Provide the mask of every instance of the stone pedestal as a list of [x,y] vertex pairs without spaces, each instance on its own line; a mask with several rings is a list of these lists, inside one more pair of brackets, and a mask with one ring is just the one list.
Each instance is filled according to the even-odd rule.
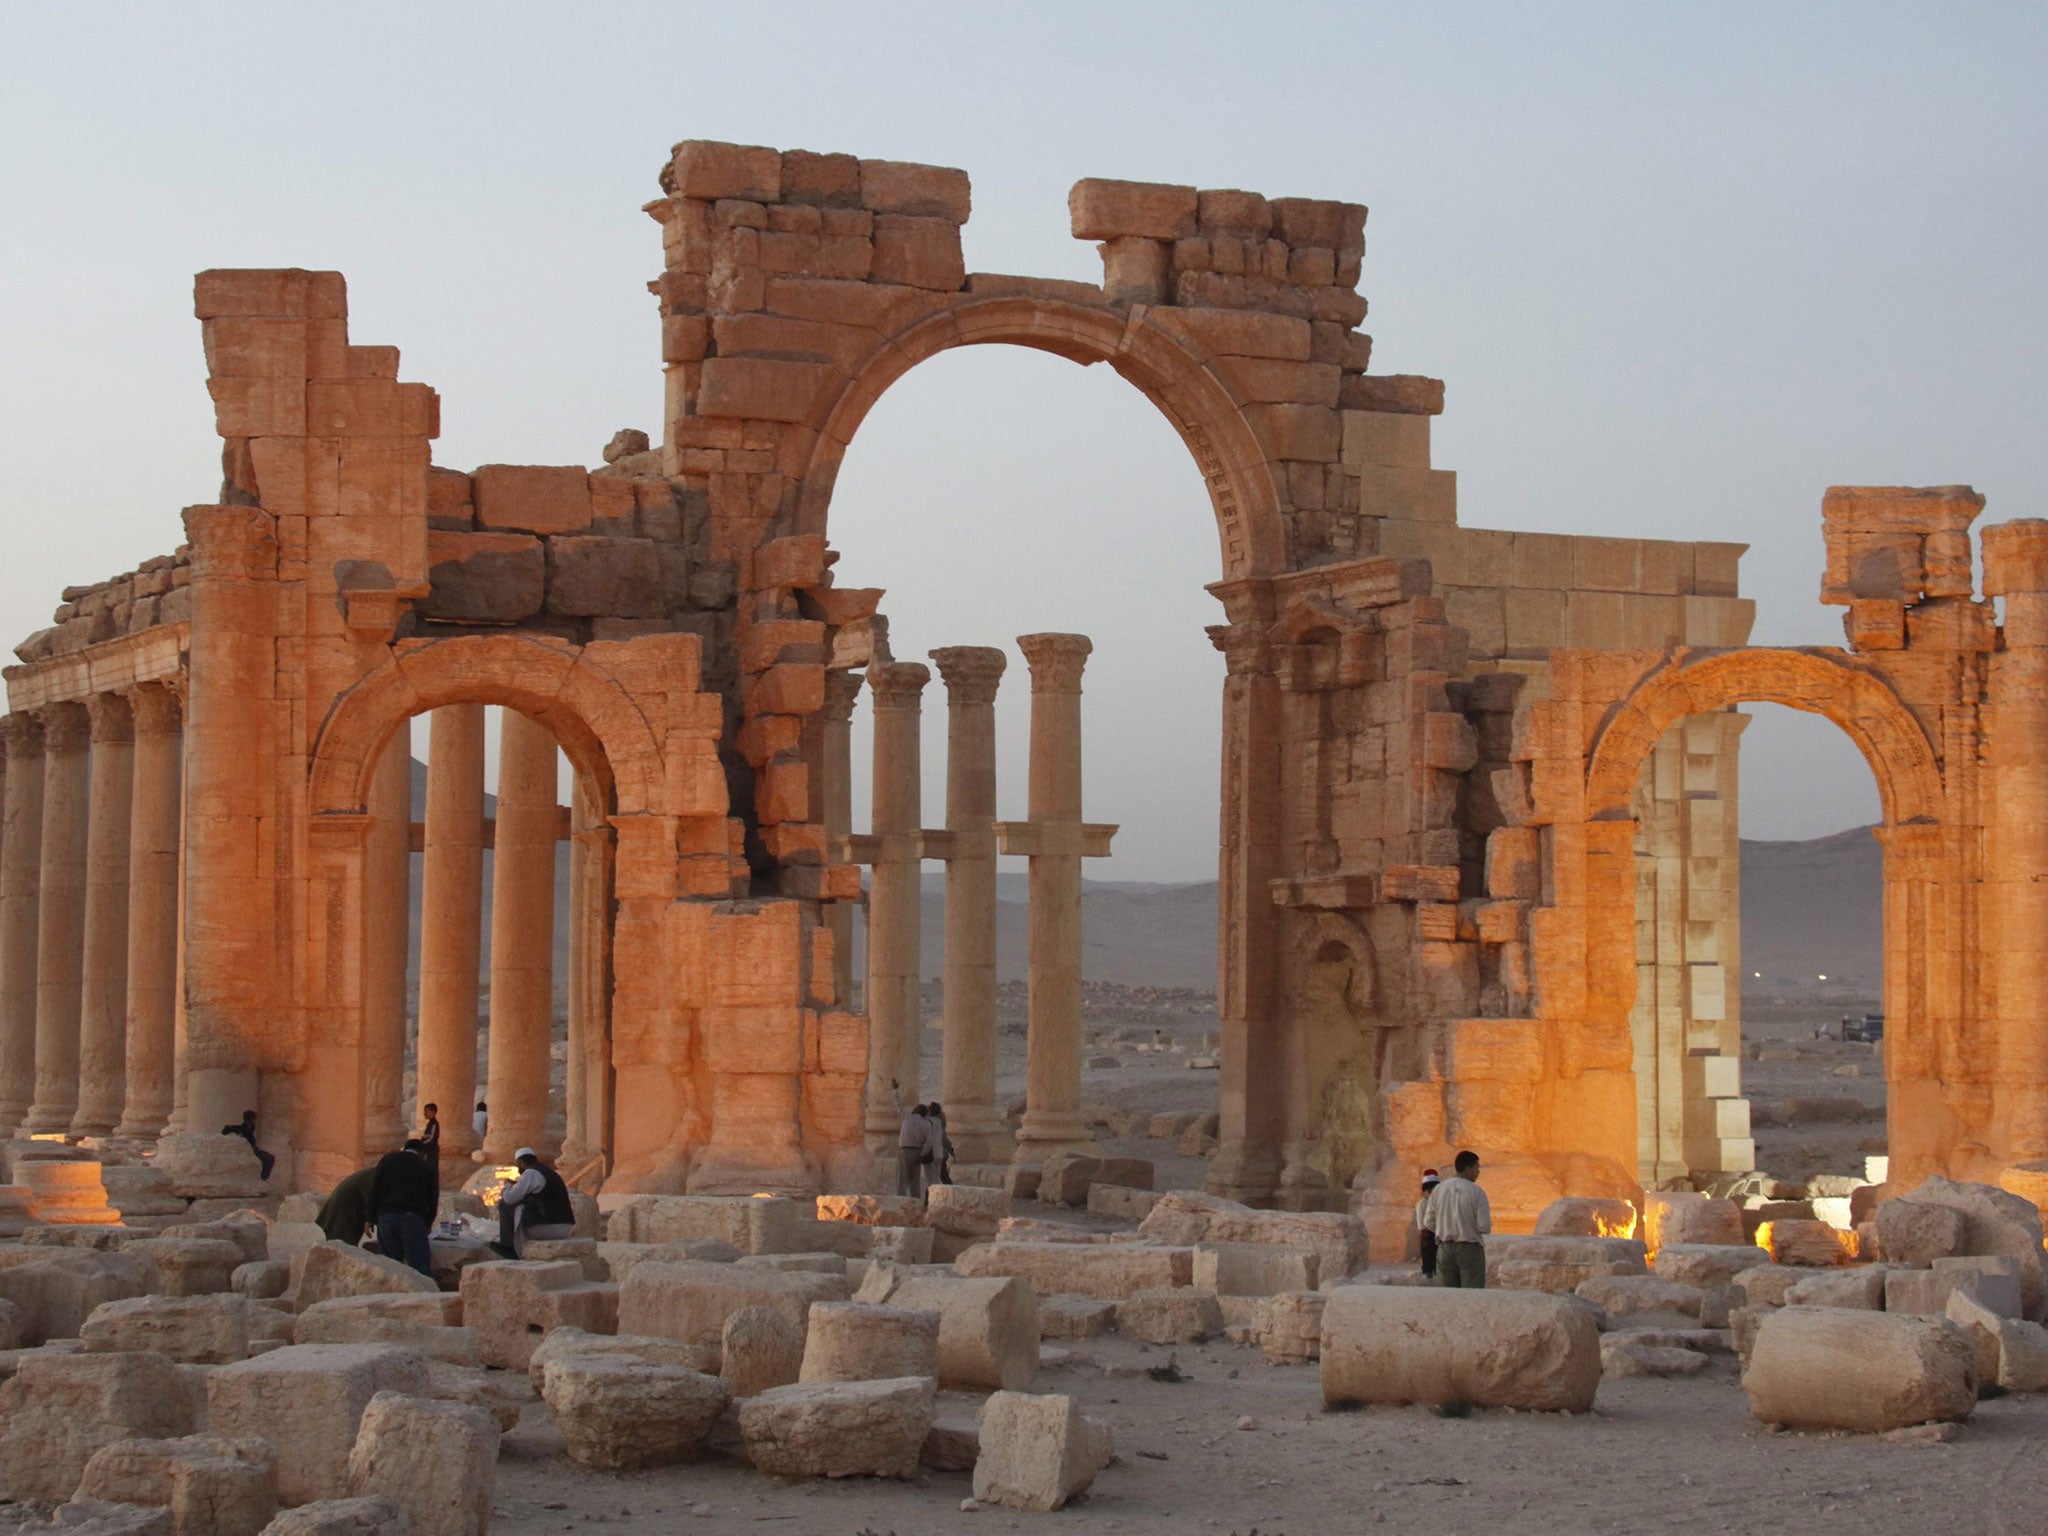
[[10,1134],[26,1116],[31,1104],[35,1065],[38,930],[43,780],[43,735],[40,721],[33,714],[15,713],[0,721],[0,735],[5,747],[4,820],[0,820],[0,1135]]
[[440,1106],[443,1160],[459,1169],[480,1142],[472,1128],[479,1026],[479,977],[482,907],[482,845],[484,797],[484,705],[460,704],[441,707],[431,713],[424,830],[418,1048],[418,1098]]
[[1021,636],[1018,642],[1031,670],[1032,706],[1029,772],[1029,822],[997,825],[1001,852],[1029,855],[1029,1018],[1026,1111],[1018,1136],[1017,1160],[1036,1163],[1052,1152],[1084,1148],[1093,1141],[1079,1112],[1082,1038],[1081,1005],[1081,859],[1107,855],[1115,826],[1082,824],[1080,679],[1092,643],[1082,635],[1046,633]]
[[410,721],[401,722],[388,743],[372,777],[368,806],[371,819],[365,843],[365,990],[363,1072],[365,1149],[372,1157],[400,1147],[408,1131],[401,1104],[407,1029],[407,979],[411,813],[410,770]]
[[962,646],[931,651],[947,690],[948,720],[946,828],[937,839],[927,833],[927,848],[945,860],[943,1099],[950,1137],[962,1162],[988,1162],[1007,1158],[1014,1147],[995,1105],[996,949],[996,772],[994,699],[1007,659],[999,648]]
[[871,1150],[894,1149],[903,1109],[919,1099],[921,847],[920,700],[931,673],[918,663],[884,663],[868,669],[875,717],[871,833],[858,849],[872,865],[868,911],[866,1007],[870,1023],[866,1137]]
[[74,1135],[104,1135],[121,1120],[126,1100],[127,973],[134,734],[130,708],[124,697],[108,694],[94,696],[87,705],[91,723],[91,761],[85,932],[83,944],[78,1107],[69,1128]]
[[546,1139],[552,1034],[552,952],[555,848],[557,827],[557,743],[545,726],[508,708],[503,715],[493,869],[491,989],[485,1160],[506,1165],[521,1145],[550,1153]]
[[133,690],[128,696],[134,723],[133,789],[130,820],[126,1027],[126,1099],[117,1135],[152,1138],[163,1130],[174,1102],[180,768],[179,704],[176,694],[167,686],[152,684]]
[[15,1168],[15,1182],[25,1190],[35,1221],[48,1225],[121,1225],[121,1215],[108,1203],[99,1164],[93,1160],[25,1160]]
[[89,720],[83,705],[63,702],[44,711],[45,752],[39,907],[35,1057],[35,1099],[24,1124],[33,1133],[68,1132],[77,1107],[89,809]]

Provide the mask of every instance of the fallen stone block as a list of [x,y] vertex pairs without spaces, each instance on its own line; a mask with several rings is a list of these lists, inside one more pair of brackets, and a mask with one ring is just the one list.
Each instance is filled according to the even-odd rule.
[[1191,1285],[1194,1257],[1191,1249],[1132,1244],[1085,1244],[1005,1241],[972,1246],[955,1260],[955,1271],[964,1277],[1016,1276],[1027,1280],[1038,1295],[1065,1294],[1115,1300],[1139,1290]]
[[1978,1396],[1974,1349],[1968,1335],[1947,1320],[1828,1308],[1788,1306],[1766,1314],[1760,1324],[1742,1380],[1758,1420],[1796,1428],[1882,1432],[1927,1422],[1962,1420],[1973,1411]]
[[385,1496],[314,1501],[282,1512],[263,1531],[260,1536],[413,1536],[408,1518],[394,1500]]
[[226,1437],[266,1439],[276,1452],[279,1498],[286,1506],[344,1496],[348,1493],[348,1459],[365,1409],[380,1391],[426,1396],[430,1383],[426,1363],[409,1350],[385,1344],[316,1344],[291,1346],[213,1370],[206,1382],[209,1431]]
[[1774,1262],[1770,1253],[1756,1246],[1706,1245],[1668,1245],[1658,1250],[1655,1260],[1655,1273],[1659,1278],[1703,1288],[1730,1285],[1740,1273]]
[[635,1267],[644,1262],[672,1263],[677,1262],[733,1263],[743,1256],[739,1249],[730,1244],[714,1240],[690,1240],[681,1243],[660,1245],[603,1241],[597,1244],[598,1257],[605,1262],[613,1282],[622,1285]]
[[604,1235],[608,1241],[662,1245],[699,1240],[723,1241],[743,1253],[755,1254],[793,1251],[800,1207],[796,1201],[782,1197],[654,1195],[631,1195],[610,1211]]
[[1914,1268],[1929,1268],[1935,1259],[1961,1253],[1967,1227],[1962,1212],[1945,1205],[1925,1203],[1905,1198],[1893,1198],[1876,1207],[1874,1214],[1880,1245],[1889,1261]]
[[1601,1365],[1603,1378],[1690,1376],[1704,1370],[1709,1362],[1705,1354],[1686,1349],[1645,1343],[1626,1333],[1604,1335],[1601,1342]]
[[1365,1226],[1359,1217],[1338,1213],[1259,1210],[1217,1197],[1183,1191],[1166,1192],[1138,1228],[1149,1241],[1173,1247],[1206,1241],[1263,1244],[1313,1251],[1318,1257],[1318,1274],[1323,1281],[1364,1272],[1370,1260]]
[[1830,1267],[1849,1263],[1854,1256],[1843,1240],[1845,1235],[1826,1223],[1812,1219],[1789,1219],[1765,1223],[1758,1231],[1758,1245],[1767,1247],[1775,1263],[1795,1266]]
[[612,1278],[608,1263],[597,1253],[598,1245],[595,1240],[586,1238],[570,1238],[555,1240],[533,1240],[528,1242],[522,1257],[523,1261],[540,1263],[555,1262],[574,1262],[581,1268],[587,1282],[609,1282]]
[[929,1227],[889,1226],[874,1228],[869,1256],[876,1262],[903,1264],[926,1264],[933,1261],[935,1234]]
[[[801,1327],[792,1321],[787,1311],[771,1306],[752,1305],[740,1308],[727,1316],[720,1335],[716,1374],[721,1376],[734,1398],[750,1397],[774,1387],[792,1384],[799,1380],[805,1355],[808,1321]],[[820,1306],[843,1305],[836,1302],[812,1302],[807,1314],[814,1319]]]
[[1315,1289],[1318,1282],[1319,1255],[1312,1251],[1261,1244],[1221,1242],[1205,1242],[1194,1245],[1190,1283],[1223,1295],[1262,1296]]
[[1552,1202],[1539,1213],[1532,1233],[1537,1236],[1634,1238],[1638,1224],[1638,1214],[1633,1204],[1626,1200],[1585,1197],[1565,1197]]
[[1310,1291],[1272,1297],[1266,1300],[1260,1330],[1259,1343],[1267,1359],[1276,1364],[1304,1363],[1320,1359],[1322,1322],[1328,1294]]
[[936,1186],[927,1194],[927,1224],[937,1232],[958,1238],[977,1239],[995,1236],[1000,1220],[1011,1215],[1011,1198],[1002,1191],[957,1184]]
[[926,1226],[926,1209],[923,1202],[913,1197],[873,1195],[822,1195],[815,1198],[815,1214],[818,1221],[851,1222],[872,1227],[916,1228]]
[[2009,1392],[2036,1393],[2048,1392],[2048,1327],[2028,1321],[1999,1317],[1991,1325],[1999,1343],[1999,1361],[1996,1384]]
[[1116,1306],[1116,1323],[1119,1333],[1145,1343],[1164,1345],[1198,1342],[1222,1333],[1224,1321],[1215,1291],[1193,1287],[1137,1290]]
[[926,1469],[945,1472],[971,1471],[979,1459],[980,1434],[975,1405],[958,1405],[941,1402],[920,1454],[920,1464]]
[[1107,1332],[1112,1324],[1116,1308],[1114,1302],[1079,1297],[1049,1296],[1039,1302],[1038,1309],[1041,1339],[1071,1339],[1095,1337]]
[[1772,1307],[1784,1305],[1791,1288],[1801,1281],[1811,1277],[1811,1271],[1803,1268],[1768,1263],[1740,1271],[1734,1276],[1732,1284],[1741,1294],[1744,1304],[1753,1307]]
[[583,1465],[614,1470],[671,1464],[694,1458],[731,1398],[726,1385],[717,1378],[683,1367],[612,1353],[565,1352],[549,1360],[542,1393],[563,1434],[568,1456]]
[[1861,1266],[1810,1274],[1786,1291],[1785,1302],[1789,1305],[1836,1307],[1875,1311],[1884,1309],[1886,1270],[1885,1266]]
[[31,1347],[55,1339],[78,1337],[85,1319],[106,1302],[143,1296],[152,1288],[154,1267],[124,1253],[52,1249],[25,1262],[0,1269],[0,1299],[15,1308],[20,1344]]
[[1594,1309],[1576,1300],[1528,1292],[1422,1289],[1359,1285],[1329,1291],[1323,1315],[1322,1381],[1325,1404],[1376,1403],[1464,1404],[1585,1413],[1592,1408],[1601,1373],[1600,1336]]
[[2001,1349],[1997,1325],[2001,1318],[1966,1292],[1959,1289],[1951,1291],[1945,1306],[1944,1316],[1963,1330],[1972,1343],[1979,1389],[1998,1381]]
[[739,1403],[738,1415],[746,1450],[757,1469],[769,1475],[789,1477],[875,1476],[908,1479],[914,1476],[935,1416],[935,1385],[928,1377],[889,1380],[801,1384],[774,1388]]
[[0,1483],[14,1499],[66,1500],[76,1491],[90,1457],[103,1446],[122,1440],[179,1438],[194,1431],[197,1405],[194,1393],[183,1372],[164,1355],[148,1352],[45,1356],[24,1361],[0,1389]]
[[1084,1414],[1074,1398],[1064,1395],[1033,1395],[1004,1390],[989,1397],[979,1417],[979,1454],[975,1463],[973,1490],[977,1502],[1033,1511],[1055,1511],[1090,1487],[1096,1475],[1114,1459],[1114,1440],[1108,1426]]
[[271,1225],[265,1232],[265,1256],[271,1260],[281,1260],[295,1266],[300,1255],[327,1241],[324,1233],[318,1225],[309,1220],[304,1222],[280,1221]]
[[173,1536],[257,1536],[277,1513],[274,1457],[267,1441],[232,1440],[210,1435],[193,1435],[175,1439],[114,1441],[97,1449],[88,1461],[74,1502],[90,1499],[161,1508],[170,1513]]
[[221,1239],[174,1239],[162,1237],[134,1249],[147,1249],[147,1259],[157,1267],[157,1291],[168,1296],[198,1296],[230,1292],[233,1272],[245,1261],[242,1248],[234,1242]]
[[1582,1283],[1574,1294],[1603,1309],[1610,1319],[1617,1321],[1644,1315],[1657,1315],[1698,1319],[1705,1303],[1704,1293],[1697,1287],[1653,1276],[1597,1276]]
[[348,1491],[357,1498],[383,1493],[405,1512],[415,1536],[487,1536],[491,1521],[500,1433],[495,1420],[481,1409],[384,1391],[373,1396],[363,1414],[347,1464]]
[[1774,1309],[1758,1307],[1737,1307],[1729,1313],[1729,1332],[1739,1358],[1742,1369],[1746,1370],[1758,1331],[1764,1318]]
[[556,1327],[572,1326],[594,1334],[619,1331],[620,1286],[586,1281],[581,1264],[575,1261],[546,1262],[500,1261],[472,1265],[463,1270],[460,1294],[464,1324],[474,1334],[484,1365],[525,1372],[538,1343]]
[[[736,1266],[743,1269],[765,1269],[785,1273],[820,1274],[843,1278],[848,1274],[845,1256],[829,1251],[807,1251],[781,1254],[741,1256]],[[865,1237],[872,1229],[855,1229],[849,1224],[837,1224],[848,1230],[858,1230]]]
[[271,1223],[255,1213],[246,1211],[232,1217],[203,1222],[188,1222],[166,1226],[158,1234],[158,1243],[187,1240],[226,1241],[234,1243],[241,1251],[242,1262],[255,1262],[268,1257],[268,1233]]
[[847,1300],[851,1289],[843,1277],[698,1262],[636,1264],[621,1287],[617,1328],[625,1332],[671,1338],[687,1343],[718,1341],[727,1317],[743,1306],[768,1306],[783,1313],[800,1335],[807,1325],[809,1307],[813,1302]]
[[67,1532],[72,1536],[174,1536],[174,1518],[167,1508],[142,1506],[91,1499],[75,1499],[57,1509],[46,1529]]
[[337,1297],[397,1293],[434,1293],[440,1289],[433,1279],[401,1263],[340,1241],[323,1241],[306,1249],[294,1262],[294,1282],[291,1288],[300,1309]]
[[940,1313],[935,1309],[918,1309],[850,1301],[813,1304],[810,1311],[798,1380],[803,1383],[895,1379],[920,1376],[937,1378]]
[[1991,1311],[2001,1316],[2020,1318],[2024,1305],[2024,1276],[2020,1260],[2005,1256],[1973,1255],[1938,1259],[1934,1262],[1933,1273],[1947,1278],[1951,1290],[1962,1289]]
[[24,1347],[25,1337],[25,1327],[20,1310],[10,1301],[0,1300],[0,1351],[12,1351]]
[[938,1379],[941,1388],[960,1391],[1015,1389],[1030,1385],[1039,1360],[1039,1305],[1030,1282],[1015,1276],[968,1278],[942,1272],[917,1273],[878,1265],[869,1272],[855,1297],[857,1301],[939,1312]]
[[1157,1205],[1163,1194],[1154,1190],[1132,1188],[1106,1183],[1099,1179],[1090,1185],[1087,1198],[1087,1208],[1090,1213],[1120,1219],[1142,1222]]
[[292,1341],[291,1317],[233,1294],[200,1296],[144,1296],[105,1303],[95,1310],[80,1331],[85,1350],[97,1353],[152,1350],[180,1363],[218,1365],[247,1359],[253,1352]]
[[230,1277],[230,1290],[235,1294],[255,1299],[273,1299],[283,1296],[289,1285],[291,1267],[288,1261],[266,1259],[239,1265]]
[[411,1349],[425,1357],[473,1367],[484,1364],[476,1332],[461,1325],[462,1301],[458,1295],[438,1293],[335,1298],[315,1304],[298,1315],[292,1341],[299,1343],[388,1343]]
[[1672,1244],[1724,1246],[1742,1246],[1748,1243],[1741,1206],[1734,1201],[1688,1192],[1652,1191],[1644,1195],[1643,1233],[1653,1251]]
[[2039,1321],[2048,1310],[2048,1269],[2044,1269],[2042,1212],[2028,1199],[1990,1185],[1963,1183],[1932,1177],[1906,1195],[1910,1201],[1948,1207],[1964,1219],[1964,1235],[1957,1256],[2003,1256],[2019,1259],[2023,1317]]
[[476,1407],[492,1417],[503,1434],[517,1428],[524,1408],[539,1399],[527,1376],[474,1366],[452,1364],[446,1361],[429,1359],[425,1361],[428,1383],[426,1395],[432,1399]]
[[655,1364],[675,1366],[715,1376],[719,1373],[718,1348],[687,1344],[646,1335],[598,1335],[567,1325],[548,1334],[536,1348],[528,1366],[528,1378],[534,1393],[544,1395],[545,1373],[549,1361],[572,1354],[632,1358]]

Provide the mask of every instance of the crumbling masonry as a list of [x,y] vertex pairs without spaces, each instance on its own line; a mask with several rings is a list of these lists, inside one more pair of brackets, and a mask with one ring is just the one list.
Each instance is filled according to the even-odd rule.
[[[474,1091],[483,705],[508,707],[495,847],[491,1158],[545,1132],[548,976],[532,972],[557,838],[575,846],[568,1158],[616,1191],[805,1191],[865,1184],[906,1000],[871,987],[878,1023],[848,1012],[847,909],[874,863],[874,963],[904,977],[900,894],[925,856],[949,861],[946,1089],[979,1156],[1009,1152],[989,1095],[986,911],[995,848],[1030,855],[1049,1021],[1065,984],[1062,901],[1111,829],[1084,822],[1062,719],[1087,650],[1078,637],[1028,637],[1035,733],[1031,821],[999,829],[980,773],[1001,653],[938,651],[961,767],[942,832],[878,798],[873,829],[856,837],[845,789],[846,723],[865,672],[883,741],[914,733],[925,667],[890,656],[875,589],[838,585],[826,536],[835,472],[866,411],[902,373],[949,347],[1008,342],[1114,368],[1174,423],[1207,485],[1217,522],[1224,687],[1220,875],[1221,1141],[1208,1181],[1228,1196],[1403,1221],[1419,1165],[1478,1147],[1504,1228],[1564,1195],[1626,1194],[1673,1173],[1745,1167],[1752,1156],[1738,1074],[1735,704],[1764,699],[1827,715],[1861,746],[1883,790],[1891,1177],[1987,1179],[2048,1149],[2048,522],[1990,529],[1976,595],[1970,527],[1983,502],[1966,489],[1830,491],[1823,600],[1847,607],[1847,649],[1751,650],[1734,545],[1467,530],[1428,444],[1438,382],[1371,375],[1359,280],[1366,210],[1355,204],[1090,179],[1072,191],[1073,235],[1101,243],[1103,285],[964,272],[968,177],[933,167],[692,141],[663,168],[658,296],[668,407],[660,446],[622,438],[605,467],[431,467],[437,397],[399,379],[395,349],[351,343],[338,273],[208,271],[195,288],[226,470],[219,504],[187,509],[184,548],[66,600],[10,671],[0,923],[0,1119],[27,1132],[165,1134],[161,1165],[218,1162],[217,1126],[256,1105],[297,1186],[327,1187],[400,1127],[404,1000],[407,721],[431,721],[419,1095],[461,1105]],[[1050,1025],[1033,1048],[1021,1157],[1083,1136],[1065,1080],[1077,1050]],[[575,806],[555,806],[553,745],[577,770]]]

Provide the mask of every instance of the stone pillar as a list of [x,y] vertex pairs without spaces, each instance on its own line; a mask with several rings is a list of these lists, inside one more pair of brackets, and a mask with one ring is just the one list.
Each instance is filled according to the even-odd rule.
[[996,764],[994,699],[1007,659],[999,648],[962,646],[931,651],[947,690],[948,720],[946,828],[942,846],[945,861],[943,1098],[950,1136],[962,1161],[983,1162],[1006,1158],[1013,1148],[995,1103],[996,953]]
[[10,1135],[26,1116],[31,1103],[35,1068],[38,930],[43,782],[43,733],[40,721],[30,713],[11,713],[0,722],[5,748],[4,822],[0,822],[0,1135]]
[[611,832],[601,802],[587,775],[577,774],[572,798],[569,880],[567,1093],[563,1163],[581,1166],[604,1154],[609,1124],[610,1083],[609,1014],[606,981],[609,971],[605,897]]
[[[851,714],[864,679],[860,671],[836,670],[826,672],[826,701],[821,717],[821,754],[823,778],[823,816],[827,845],[836,859],[852,828]],[[854,908],[849,902],[833,902],[825,908],[825,923],[833,938],[833,977],[836,1008],[852,1009]]]
[[69,1129],[75,1136],[109,1134],[122,1117],[126,1096],[125,1065],[131,821],[134,753],[133,724],[129,704],[119,695],[99,694],[86,701],[92,729],[85,927],[83,943],[78,1105]]
[[77,1106],[89,799],[89,718],[82,704],[60,702],[44,710],[45,753],[38,936],[35,1097],[24,1127],[34,1133],[67,1133]]
[[1085,635],[1042,633],[1019,637],[1018,643],[1031,670],[1032,698],[1029,768],[1029,824],[999,827],[1003,852],[1029,854],[1029,1018],[1026,1109],[1018,1138],[1017,1159],[1035,1162],[1052,1152],[1088,1146],[1092,1139],[1079,1113],[1082,1039],[1081,1008],[1081,860],[1084,854],[1106,854],[1113,827],[1085,828],[1081,821],[1081,675],[1092,646]]
[[921,1015],[920,940],[921,822],[920,701],[931,673],[920,663],[883,663],[868,669],[874,712],[871,830],[872,868],[868,910],[866,1007],[870,1023],[866,1132],[870,1149],[893,1150],[903,1107],[918,1101]]
[[180,769],[179,699],[173,688],[149,683],[128,694],[134,726],[133,786],[130,821],[126,1026],[126,1097],[118,1135],[153,1138],[164,1129],[174,1103]]
[[400,1147],[408,1131],[401,1104],[407,1031],[407,970],[409,931],[409,877],[411,833],[410,720],[399,723],[374,770],[367,803],[371,820],[365,840],[365,964],[363,1073],[365,1149],[374,1156]]
[[456,703],[431,712],[424,831],[417,1083],[420,1103],[437,1103],[441,1113],[443,1159],[465,1160],[478,1144],[472,1121],[476,1101],[481,933],[484,784],[484,705]]
[[557,838],[557,743],[547,727],[509,708],[503,711],[493,868],[490,1022],[485,1160],[503,1166],[522,1145],[550,1153],[546,1140],[552,1034],[552,960],[555,846]]

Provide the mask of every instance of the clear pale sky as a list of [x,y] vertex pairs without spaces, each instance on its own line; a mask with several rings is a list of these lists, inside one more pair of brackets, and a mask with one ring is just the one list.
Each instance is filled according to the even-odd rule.
[[[1838,611],[1818,606],[1820,493],[1829,483],[1973,483],[1992,500],[1986,521],[2047,514],[2048,11],[2037,5],[1604,5],[468,6],[61,6],[7,2],[0,21],[0,513],[11,536],[0,572],[0,628],[10,643],[45,623],[63,585],[106,577],[179,542],[178,509],[214,497],[220,477],[189,280],[205,266],[304,265],[348,273],[355,340],[400,346],[403,374],[442,391],[441,464],[590,462],[618,426],[659,431],[658,229],[638,211],[673,140],[715,138],[959,165],[973,175],[969,268],[1100,280],[1095,250],[1067,235],[1065,191],[1098,174],[1366,202],[1374,369],[1446,378],[1436,462],[1460,472],[1462,521],[1479,526],[1748,541],[1743,577],[1762,643],[1840,643]],[[1125,824],[1106,877],[1167,880],[1213,876],[1219,662],[1205,641],[1218,548],[1198,473],[1163,419],[1115,375],[1012,349],[974,349],[921,366],[880,402],[846,460],[831,527],[846,583],[887,586],[898,657],[1057,627],[1094,636],[1087,702],[1089,816]],[[1871,777],[1831,726],[1768,709],[1746,737],[1744,823],[1749,836],[1811,836],[1875,817]],[[1004,814],[1021,816],[1027,691],[1015,652],[1004,704]],[[943,712],[935,683],[927,717],[928,823],[942,817]]]

